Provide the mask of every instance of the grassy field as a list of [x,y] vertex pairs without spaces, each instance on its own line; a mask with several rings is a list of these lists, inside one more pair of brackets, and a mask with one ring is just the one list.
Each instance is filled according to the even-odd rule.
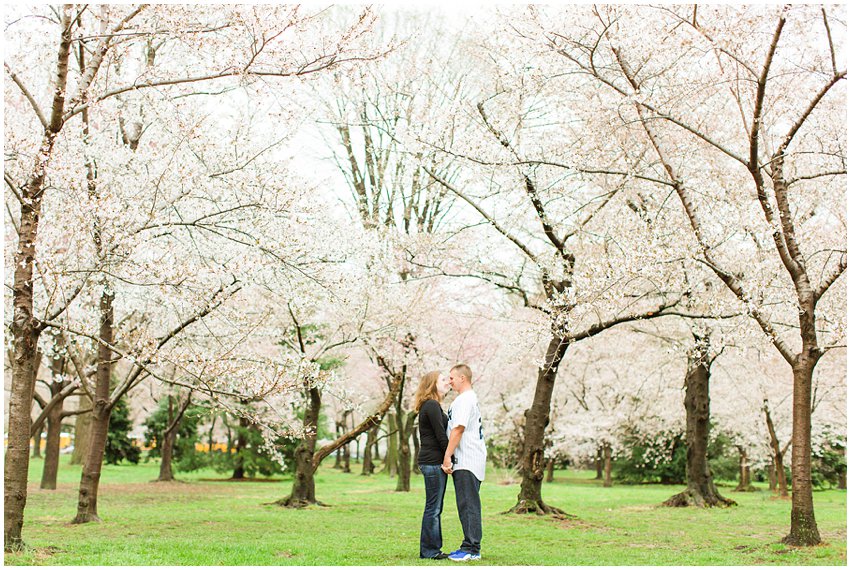
[[[180,475],[181,483],[152,483],[158,468],[156,464],[105,466],[100,489],[99,511],[104,523],[72,526],[80,468],[67,465],[64,457],[57,491],[39,491],[41,460],[33,460],[24,536],[29,548],[21,554],[5,554],[5,565],[454,565],[448,561],[421,561],[418,557],[419,524],[424,496],[421,477],[413,477],[411,493],[394,493],[395,481],[384,475],[368,477],[322,468],[317,477],[317,497],[332,506],[295,511],[266,504],[288,494],[291,482],[229,482],[200,480],[222,476],[209,471]],[[664,508],[657,506],[680,488],[656,485],[601,487],[590,471],[558,471],[555,483],[545,484],[545,498],[578,518],[565,520],[500,514],[514,504],[518,486],[499,484],[505,473],[492,470],[482,488],[484,537],[482,565],[846,565],[846,493],[838,490],[815,492],[815,506],[824,545],[807,549],[788,548],[778,542],[788,529],[790,502],[773,499],[768,491],[742,494],[723,487],[721,491],[739,502],[738,508],[705,510]],[[446,552],[456,549],[462,537],[451,484],[447,491],[443,528]]]

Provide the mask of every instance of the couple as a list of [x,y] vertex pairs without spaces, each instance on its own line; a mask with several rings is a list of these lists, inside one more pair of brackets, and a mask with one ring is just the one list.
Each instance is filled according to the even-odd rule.
[[[420,542],[420,558],[449,559],[455,561],[481,560],[480,547],[482,535],[481,508],[479,493],[481,483],[484,479],[487,454],[482,429],[482,420],[476,395],[471,386],[472,373],[468,365],[458,364],[452,368],[448,379],[436,371],[426,374],[421,380],[416,393],[414,407],[419,419],[420,450],[417,461],[424,478],[426,499],[422,522]],[[448,474],[453,478],[458,512],[464,536],[460,549],[448,554],[442,553],[441,515]],[[450,407],[448,416],[442,411],[441,402],[451,388],[458,394]]]

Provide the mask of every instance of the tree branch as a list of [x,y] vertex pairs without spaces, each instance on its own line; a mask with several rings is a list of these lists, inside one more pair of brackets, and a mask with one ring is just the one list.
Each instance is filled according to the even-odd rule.
[[190,390],[184,402],[182,402],[178,411],[173,420],[166,428],[164,432],[166,435],[173,431],[180,421],[191,403],[192,395],[192,390]]
[[759,131],[762,124],[762,110],[764,101],[769,70],[778,45],[782,30],[786,22],[785,8],[781,13],[759,78],[757,82],[757,89],[750,135],[749,136],[749,155],[748,168],[752,171],[759,169],[758,149]]
[[[63,119],[67,120],[80,113],[94,103],[102,102],[107,99],[130,91],[214,80],[230,77],[237,77],[245,75],[264,77],[294,77],[307,75],[319,72],[338,64],[360,61],[371,61],[373,57],[360,57],[340,58],[328,56],[323,62],[317,64],[322,58],[290,71],[275,72],[254,70],[232,69],[224,70],[217,73],[180,78],[159,80],[129,85],[109,91],[87,102],[78,105],[67,113]],[[316,63],[314,67],[309,66]]]
[[785,153],[787,148],[797,133],[820,102],[830,90],[835,85],[841,80],[846,78],[848,71],[842,71],[832,77],[830,81],[818,92],[796,123],[792,126],[775,152],[772,157],[773,160]]
[[30,437],[35,436],[41,429],[42,425],[51,411],[59,404],[65,400],[69,396],[80,386],[79,379],[71,382],[51,398],[51,400],[44,405],[42,410],[38,417],[33,422],[31,426],[31,432]]
[[20,204],[24,204],[23,198],[17,188],[15,187],[14,182],[8,173],[4,172],[4,179],[7,185],[14,195]]
[[842,252],[839,260],[835,268],[827,275],[824,278],[814,291],[814,298],[816,302],[825,294],[832,285],[845,271],[847,267],[847,252]]
[[[241,285],[228,291],[223,295],[228,287],[222,284],[219,289],[215,292],[205,306],[182,322],[175,328],[160,337],[153,354],[141,362],[133,359],[135,367],[123,382],[117,385],[110,396],[110,406],[114,405],[133,385],[134,381],[140,376],[143,371],[156,377],[160,378],[147,369],[147,365],[152,361],[153,357],[162,347],[188,327],[209,314],[217,308],[226,300],[241,289]],[[234,280],[229,286],[236,284],[238,280]]]
[[833,42],[830,28],[826,11],[823,6],[821,10],[822,13],[824,25],[830,50],[832,69],[834,76],[838,75],[837,74],[837,66],[836,61],[835,48]]
[[528,247],[504,228],[488,214],[474,201],[457,189],[451,184],[435,174],[427,167],[423,166],[423,170],[437,182],[455,194],[469,204],[499,232],[513,243],[532,261],[537,263],[537,258]]
[[64,418],[76,415],[78,415],[92,412],[92,408],[81,408],[76,410],[65,410],[61,413],[61,417]]
[[798,182],[802,181],[811,180],[823,177],[832,176],[840,176],[847,175],[847,169],[840,169],[842,170],[831,171],[827,171],[815,174],[798,176],[798,177],[787,180],[787,186],[791,187],[793,185]]
[[33,394],[33,398],[39,405],[43,410],[48,404],[47,400],[44,399],[38,392],[34,391]]
[[[78,88],[78,92],[74,98],[69,101],[68,106],[73,108],[76,105],[87,98],[87,93],[92,84],[105,56],[111,47],[111,42],[116,34],[122,30],[126,25],[148,6],[143,3],[129,13],[101,38],[94,50],[93,56],[84,70]],[[66,121],[70,115],[64,118]]]
[[361,434],[377,425],[379,425],[387,411],[394,402],[402,384],[404,376],[401,374],[395,374],[393,382],[385,398],[373,413],[369,416],[357,426],[348,432],[342,435],[332,442],[324,446],[313,454],[312,465],[314,472],[318,467],[322,460],[339,448],[353,440]]
[[49,124],[35,99],[20,79],[14,72],[8,64],[4,62],[4,65],[7,72],[12,80],[18,87],[31,106],[39,120],[45,130],[49,128]]
[[[546,213],[535,186],[528,174],[522,173],[526,192],[530,199],[534,208],[544,233],[562,257],[565,257],[564,243],[556,234],[553,227]],[[482,119],[487,128],[500,143],[504,147],[510,151],[519,162],[520,158],[518,154],[513,148],[505,135],[493,126],[490,122],[485,111],[483,102],[477,102],[477,108]]]
[[672,301],[666,300],[650,310],[621,316],[600,322],[576,333],[566,335],[562,338],[569,342],[574,342],[594,336],[619,324],[639,320],[644,320],[661,317],[668,315],[663,310],[676,306],[684,298],[681,296]]

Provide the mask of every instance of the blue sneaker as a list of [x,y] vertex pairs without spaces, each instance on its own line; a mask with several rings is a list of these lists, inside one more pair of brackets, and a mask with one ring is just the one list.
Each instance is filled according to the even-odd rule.
[[460,550],[458,550],[453,552],[449,555],[449,559],[453,561],[460,562],[472,561],[481,560],[481,554],[474,554]]

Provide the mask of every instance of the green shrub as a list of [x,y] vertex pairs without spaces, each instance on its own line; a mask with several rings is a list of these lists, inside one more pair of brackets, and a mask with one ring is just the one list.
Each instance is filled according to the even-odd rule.
[[[189,472],[205,467],[209,462],[209,456],[202,452],[197,451],[196,446],[198,439],[198,427],[209,413],[208,409],[202,406],[190,406],[186,411],[181,419],[173,449],[173,466],[176,471]],[[167,398],[160,401],[158,407],[145,421],[145,446],[151,446],[147,453],[148,458],[161,457],[161,452],[163,435],[169,422],[169,415],[168,411],[169,401]]]
[[129,436],[132,427],[132,423],[129,416],[129,409],[124,398],[120,398],[111,411],[104,459],[106,463],[116,465],[123,460],[137,465],[141,455],[141,450],[133,444]]
[[707,452],[711,471],[715,481],[737,481],[739,476],[739,456],[738,451],[730,439],[726,434],[720,433],[715,437],[711,437]]
[[687,449],[682,434],[654,440],[645,440],[632,434],[626,437],[626,452],[622,452],[613,462],[613,477],[620,481],[631,483],[658,482],[664,484],[685,484],[686,458]]
[[813,486],[821,489],[839,486],[840,479],[847,471],[846,455],[843,446],[839,445],[831,446],[827,445],[815,451],[817,452],[813,456],[811,469]]

